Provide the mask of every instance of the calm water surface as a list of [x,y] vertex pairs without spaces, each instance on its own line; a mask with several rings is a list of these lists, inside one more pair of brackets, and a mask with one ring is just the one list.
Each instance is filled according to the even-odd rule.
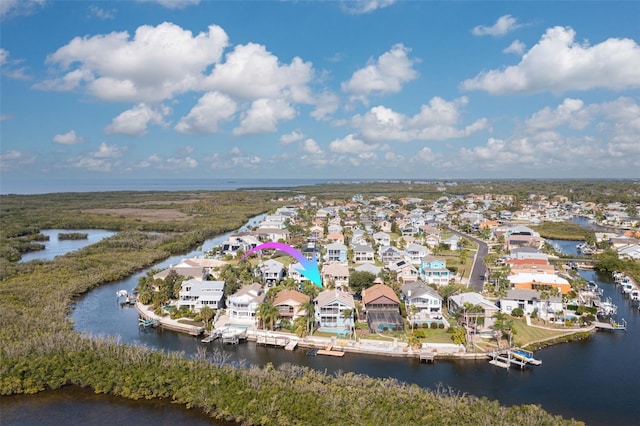
[[[581,274],[586,279],[596,281],[619,307],[618,317],[628,320],[628,331],[612,333],[601,332],[584,341],[558,345],[538,351],[535,356],[543,360],[543,366],[525,370],[506,370],[489,365],[487,361],[438,361],[432,365],[419,364],[418,360],[354,354],[346,354],[344,358],[320,357],[308,357],[303,349],[290,352],[279,349],[263,347],[250,343],[233,346],[223,346],[219,343],[201,344],[198,338],[165,330],[139,330],[137,323],[138,315],[134,308],[121,307],[117,304],[115,295],[117,290],[134,288],[141,273],[124,280],[94,289],[78,300],[72,315],[78,331],[94,335],[118,336],[122,343],[141,344],[167,351],[181,351],[192,357],[200,347],[206,347],[210,353],[217,349],[229,357],[230,362],[242,365],[256,365],[292,363],[303,365],[332,374],[339,371],[348,371],[378,377],[391,377],[427,388],[443,387],[499,401],[503,404],[538,404],[552,413],[574,418],[596,425],[636,425],[640,416],[639,392],[640,386],[640,371],[637,360],[640,355],[640,314],[622,295],[611,278],[584,270]],[[174,257],[157,266],[161,268],[202,252],[195,252],[187,255]],[[228,233],[206,243],[202,250],[218,245],[227,238]],[[250,225],[259,222],[257,218]]]
[[[23,254],[20,262],[26,262],[37,259],[44,260],[50,260],[58,256],[80,249],[84,247],[98,242],[115,234],[115,232],[104,230],[87,229],[80,230],[50,229],[48,230],[42,230],[41,233],[49,237],[49,241],[43,241],[37,242],[45,245],[45,249],[33,252]],[[79,240],[58,240],[58,233],[86,233],[88,238]]]
[[107,395],[97,395],[90,390],[77,387],[65,387],[54,391],[47,391],[32,395],[18,395],[7,397],[0,397],[0,424],[4,426],[46,426],[75,425],[108,426],[129,424],[133,423],[138,426],[160,426],[187,425],[199,426],[220,425],[231,425],[227,423],[215,422],[210,418],[197,410],[187,410],[184,406],[159,400],[130,400]]

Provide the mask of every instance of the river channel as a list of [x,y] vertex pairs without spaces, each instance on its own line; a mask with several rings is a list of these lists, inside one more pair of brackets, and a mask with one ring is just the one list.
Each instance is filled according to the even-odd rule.
[[[552,413],[574,418],[596,425],[636,425],[640,416],[639,394],[640,386],[640,368],[637,363],[640,352],[640,312],[625,299],[610,277],[583,270],[581,274],[585,279],[595,281],[618,306],[618,319],[624,318],[628,324],[627,332],[600,332],[583,341],[557,345],[537,351],[535,356],[544,362],[541,366],[523,370],[507,370],[490,365],[487,361],[437,361],[431,365],[420,364],[417,360],[347,353],[344,358],[306,356],[306,351],[301,349],[290,352],[281,349],[258,346],[253,343],[223,346],[219,343],[201,344],[198,338],[165,330],[139,330],[138,315],[134,308],[120,307],[116,300],[116,292],[121,289],[132,290],[143,273],[92,290],[77,301],[72,317],[77,331],[93,335],[118,336],[122,343],[145,345],[167,351],[181,351],[187,356],[193,356],[200,347],[206,346],[210,352],[216,349],[226,354],[231,362],[241,365],[256,365],[294,363],[329,373],[348,371],[376,377],[391,377],[432,389],[440,387],[497,400],[503,405],[524,404],[537,404]],[[219,244],[227,238],[227,234],[208,241],[201,249],[188,254],[168,259],[155,267],[164,268],[186,257],[199,256],[206,250]],[[257,224],[258,217],[246,225]],[[574,246],[579,242],[566,242]]]

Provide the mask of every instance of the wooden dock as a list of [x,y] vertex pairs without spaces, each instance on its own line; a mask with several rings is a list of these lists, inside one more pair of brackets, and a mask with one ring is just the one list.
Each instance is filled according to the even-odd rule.
[[267,345],[279,347],[286,347],[290,343],[290,339],[286,337],[280,336],[256,335],[256,344]]
[[608,322],[601,322],[597,321],[593,323],[598,330],[613,331],[626,331],[627,321],[622,318],[621,322],[612,321]]
[[292,351],[295,349],[298,343],[297,340],[292,340],[285,346],[285,350]]
[[219,331],[213,331],[213,332],[201,340],[202,343],[209,343],[213,341],[214,341],[222,336],[222,333]]
[[333,345],[329,345],[325,348],[327,349],[322,349],[317,351],[317,355],[324,355],[338,357],[343,357],[345,352],[333,350]]
[[431,351],[429,351],[421,350],[419,354],[419,359],[421,363],[434,363],[435,361],[435,354]]

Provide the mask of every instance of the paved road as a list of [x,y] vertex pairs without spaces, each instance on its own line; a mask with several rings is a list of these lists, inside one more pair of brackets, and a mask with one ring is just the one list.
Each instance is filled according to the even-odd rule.
[[488,245],[483,241],[470,235],[462,233],[454,229],[449,228],[450,231],[460,236],[473,240],[479,245],[478,250],[470,276],[469,287],[473,288],[477,292],[481,293],[483,289],[486,273],[486,267],[484,264],[484,258],[488,253]]

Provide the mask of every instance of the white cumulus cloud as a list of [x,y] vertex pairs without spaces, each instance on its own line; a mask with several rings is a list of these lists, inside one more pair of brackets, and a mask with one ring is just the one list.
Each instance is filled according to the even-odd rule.
[[304,134],[296,130],[290,133],[282,135],[279,140],[281,144],[286,145],[302,140],[304,138]]
[[275,132],[279,121],[292,119],[296,116],[296,112],[287,101],[279,99],[259,99],[252,102],[251,107],[243,115],[240,122],[240,125],[233,130],[234,135],[246,135]]
[[295,57],[290,64],[280,64],[277,57],[267,51],[263,45],[248,43],[250,44],[236,46],[233,51],[227,54],[224,63],[217,64],[211,74],[206,80],[205,87],[214,90],[222,91],[231,96],[247,99],[268,98],[280,98],[302,103],[312,103],[312,98],[307,84],[312,80],[314,74],[312,64]]
[[471,79],[465,80],[460,86],[467,90],[483,90],[493,94],[530,93],[546,91],[563,92],[570,90],[587,90],[597,88],[604,88],[616,90],[640,87],[640,46],[632,39],[611,38],[592,46],[585,43],[580,44],[575,42],[575,31],[568,27],[555,27],[547,30],[539,42],[525,54],[519,64],[502,69],[484,72]]
[[378,9],[384,8],[392,5],[397,1],[395,0],[342,0],[341,3],[343,9],[346,13],[353,14],[363,14],[370,13]]
[[503,53],[512,53],[518,55],[522,55],[524,52],[526,47],[525,44],[518,40],[514,40],[507,48],[503,49]]
[[111,124],[106,127],[105,131],[109,134],[120,134],[132,136],[139,136],[145,134],[149,125],[156,125],[165,126],[164,117],[170,114],[171,110],[167,107],[162,105],[156,108],[153,108],[143,103],[141,103],[122,113],[113,119]]
[[82,143],[84,142],[84,138],[76,134],[75,130],[70,130],[68,133],[58,134],[53,137],[53,142],[60,144],[72,145]]
[[510,15],[505,15],[498,18],[495,24],[491,26],[487,26],[481,25],[477,26],[472,29],[472,34],[478,36],[483,36],[487,35],[494,36],[502,36],[519,28],[522,24],[518,24],[516,18]]
[[417,140],[443,140],[468,136],[487,127],[489,122],[484,117],[464,127],[459,127],[460,117],[460,108],[468,103],[468,99],[463,97],[450,102],[438,97],[433,97],[427,105],[422,105],[420,112],[411,117],[394,111],[389,108],[382,106],[375,107],[363,115],[355,115],[352,120],[352,125],[360,130],[360,134],[366,141],[390,141],[407,142]]
[[310,138],[307,139],[301,143],[301,149],[304,153],[309,154],[321,154],[322,152],[321,148],[320,147],[316,141]]
[[579,99],[566,98],[562,103],[554,109],[547,107],[533,114],[530,118],[526,120],[526,124],[529,129],[541,130],[544,129],[553,129],[565,125],[574,129],[581,129],[588,125],[591,119],[591,115],[588,110],[584,107],[584,102]]
[[413,68],[415,60],[408,57],[410,49],[401,44],[396,44],[389,51],[384,53],[376,60],[371,60],[367,66],[354,72],[350,80],[342,83],[342,90],[350,95],[353,100],[359,100],[366,104],[368,103],[368,97],[372,94],[381,94],[396,93],[401,91],[403,84],[408,82],[417,78],[418,74]]
[[182,133],[217,133],[222,122],[230,121],[235,115],[237,108],[236,104],[230,97],[218,92],[208,92],[199,99],[197,105],[193,107],[187,116],[183,117],[175,127],[176,130]]
[[360,139],[358,139],[354,134],[349,134],[343,138],[332,141],[329,146],[330,151],[336,153],[355,154],[359,154],[374,151],[380,146],[376,144],[371,145]]
[[172,23],[165,22],[156,26],[144,25],[137,28],[133,37],[126,32],[114,32],[102,35],[78,37],[48,56],[47,63],[59,69],[64,75],[35,85],[39,89],[64,91],[83,89],[99,99],[111,101],[146,102],[158,102],[172,97],[177,94],[196,89],[202,82],[204,72],[207,67],[219,61],[223,51],[228,43],[228,38],[223,29],[215,25],[208,26],[208,32],[202,32],[194,36],[192,32]]

